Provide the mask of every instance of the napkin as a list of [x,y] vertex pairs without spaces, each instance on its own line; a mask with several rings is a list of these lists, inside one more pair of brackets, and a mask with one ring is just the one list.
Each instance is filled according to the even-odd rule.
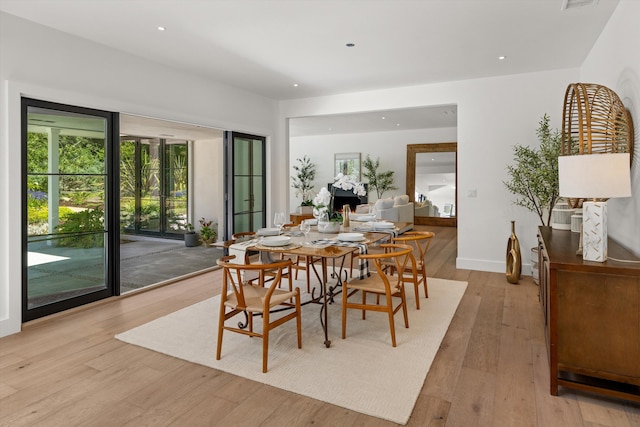
[[[339,241],[331,239],[319,239],[311,242],[316,245],[323,246],[331,246],[329,245],[352,247],[357,247],[360,254],[368,254],[368,248],[365,243],[353,242]],[[359,278],[363,279],[370,276],[368,260],[362,258],[358,258],[359,262]]]
[[[236,255],[230,262],[236,264],[245,264],[245,257],[247,253],[247,247],[257,244],[257,240],[254,239],[238,243],[235,243],[229,246],[229,255]],[[245,275],[243,270],[241,273],[243,284],[259,277],[256,272],[251,272]],[[250,253],[257,253],[254,251],[250,251]]]

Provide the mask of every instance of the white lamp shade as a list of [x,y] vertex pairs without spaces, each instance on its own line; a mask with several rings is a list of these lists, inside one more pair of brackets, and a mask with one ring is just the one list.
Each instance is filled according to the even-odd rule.
[[629,153],[605,153],[601,154],[593,154],[562,156],[558,157],[559,177],[559,193],[561,197],[574,198],[614,198],[631,196],[630,159]]

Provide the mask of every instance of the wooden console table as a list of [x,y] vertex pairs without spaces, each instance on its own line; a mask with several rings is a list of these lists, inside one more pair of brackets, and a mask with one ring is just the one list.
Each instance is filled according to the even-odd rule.
[[[539,246],[540,300],[543,308],[548,355],[550,366],[550,394],[557,395],[559,386],[589,391],[640,402],[640,264],[619,262],[610,259],[604,263],[585,261],[576,252],[579,242],[579,234],[540,226],[538,237]],[[638,260],[634,255],[610,239],[608,243],[608,254],[610,258]]]
[[315,217],[311,214],[290,214],[290,220],[293,225],[299,225],[303,220],[308,219],[312,219]]

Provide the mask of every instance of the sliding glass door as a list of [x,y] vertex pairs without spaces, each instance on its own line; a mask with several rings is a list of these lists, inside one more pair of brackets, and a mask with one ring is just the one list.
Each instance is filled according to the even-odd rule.
[[114,188],[113,160],[117,155],[117,146],[113,143],[117,130],[117,114],[113,113],[28,99],[22,101],[23,198],[23,320],[25,321],[117,294],[117,247],[115,243],[118,233],[114,215],[117,211],[116,200],[110,189]]

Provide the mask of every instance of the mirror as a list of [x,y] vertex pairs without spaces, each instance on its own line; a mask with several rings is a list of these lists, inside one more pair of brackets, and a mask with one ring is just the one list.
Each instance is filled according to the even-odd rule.
[[414,223],[424,225],[457,226],[457,143],[414,144],[407,145],[406,180],[407,193],[413,198],[415,213]]

